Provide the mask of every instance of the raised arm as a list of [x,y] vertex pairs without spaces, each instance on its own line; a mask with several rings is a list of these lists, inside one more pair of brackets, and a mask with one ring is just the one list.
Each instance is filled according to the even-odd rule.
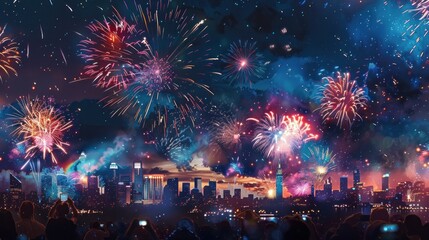
[[61,203],[60,199],[58,199],[51,208],[48,214],[48,218],[54,218],[55,213],[56,209],[56,207],[57,207],[59,203]]

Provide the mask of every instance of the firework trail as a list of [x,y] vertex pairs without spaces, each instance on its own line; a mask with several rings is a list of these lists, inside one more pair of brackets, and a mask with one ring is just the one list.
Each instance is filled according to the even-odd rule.
[[261,119],[249,118],[248,120],[256,122],[255,135],[252,141],[253,141],[254,147],[264,153],[266,157],[272,157],[280,160],[280,158],[292,154],[294,150],[301,147],[302,143],[317,139],[318,135],[310,132],[311,128],[309,124],[305,122],[303,116],[298,115],[286,116],[287,115],[280,116],[272,112],[265,113],[265,117]]
[[16,69],[16,67],[20,64],[21,60],[20,54],[19,53],[18,44],[12,39],[3,35],[6,28],[6,26],[2,28],[0,26],[0,82],[3,82],[4,79],[12,74],[16,76],[18,75]]
[[173,136],[169,136],[172,134],[168,134],[164,137],[155,140],[155,148],[158,154],[163,157],[170,161],[174,162],[179,170],[189,170],[190,166],[190,161],[192,160],[191,155],[192,150],[190,149],[191,139],[184,133],[188,130],[186,129],[177,134],[173,134]]
[[315,147],[309,147],[305,153],[304,151],[303,157],[305,161],[311,164],[310,170],[312,172],[316,182],[319,183],[323,181],[326,175],[332,171],[337,167],[336,162],[336,156],[329,148]]
[[[426,26],[429,22],[429,0],[411,0],[411,8],[404,11],[404,13],[410,14],[411,18],[405,21],[405,25],[407,26],[407,30],[404,35],[408,33],[410,37],[414,37],[415,44],[410,51],[410,55],[417,49],[417,45],[421,42],[423,42],[422,39],[427,36],[429,32]],[[416,17],[418,20],[416,24],[412,19]],[[419,55],[422,58],[424,54],[423,50]]]
[[65,147],[69,146],[69,144],[63,141],[65,131],[72,127],[72,123],[64,118],[58,110],[44,102],[39,100],[33,101],[27,98],[18,101],[18,108],[11,106],[15,111],[10,117],[13,122],[11,126],[15,128],[12,133],[23,140],[17,144],[24,144],[26,147],[26,153],[25,158],[30,158],[40,151],[43,155],[43,159],[46,159],[46,154],[50,154],[53,163],[58,163],[54,153],[55,150],[59,150],[64,153],[67,153]]
[[213,135],[213,141],[214,141],[229,149],[236,149],[240,148],[242,139],[245,134],[246,134],[243,123],[235,119],[228,119],[221,122],[217,122],[213,123],[212,133]]
[[90,31],[90,35],[80,42],[78,46],[81,52],[79,55],[86,63],[83,74],[83,79],[92,79],[95,86],[108,89],[112,88],[117,89],[125,88],[135,77],[135,71],[140,68],[140,62],[142,57],[145,53],[144,46],[140,43],[142,38],[141,32],[137,30],[135,25],[129,24],[123,17],[119,16],[116,18],[104,19],[104,21],[96,21],[87,27]]
[[204,20],[199,21],[194,17],[189,15],[184,11],[177,8],[170,10],[169,1],[160,1],[153,4],[150,0],[146,8],[134,3],[138,14],[133,14],[131,17],[137,28],[144,33],[141,43],[145,48],[144,60],[138,63],[140,68],[134,68],[134,76],[126,88],[122,89],[106,98],[106,106],[115,108],[112,115],[121,115],[131,112],[136,120],[144,125],[146,120],[153,111],[156,122],[166,127],[169,113],[173,109],[180,112],[180,116],[175,118],[181,121],[188,119],[191,112],[202,110],[204,94],[212,94],[207,85],[200,81],[210,69],[211,64],[216,58],[210,57],[205,24]]
[[243,174],[242,173],[243,167],[244,166],[240,163],[239,158],[238,156],[236,159],[232,158],[232,163],[231,161],[228,170],[227,168],[226,176],[239,175]]
[[337,125],[341,127],[346,123],[350,126],[355,119],[358,118],[362,119],[358,112],[361,108],[365,108],[367,104],[367,98],[365,95],[365,91],[357,86],[356,81],[351,81],[349,72],[342,75],[339,72],[337,78],[327,77],[323,78],[323,80],[328,82],[318,89],[319,91],[320,106],[315,111],[319,111],[324,121],[335,120]]
[[223,79],[231,81],[230,83],[236,82],[247,83],[251,84],[254,79],[262,78],[265,72],[265,67],[269,62],[264,62],[263,57],[258,51],[256,46],[256,42],[250,43],[246,41],[243,44],[240,40],[238,43],[232,43],[229,49],[225,55],[221,55],[220,60],[226,65],[223,74]]

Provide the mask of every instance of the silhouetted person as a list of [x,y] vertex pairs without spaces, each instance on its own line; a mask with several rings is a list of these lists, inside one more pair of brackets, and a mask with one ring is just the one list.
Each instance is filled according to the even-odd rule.
[[422,227],[422,231],[421,238],[423,240],[429,240],[429,223],[427,223]]
[[104,240],[104,239],[109,237],[109,233],[107,230],[107,226],[103,227],[102,228],[99,222],[95,222],[93,223],[92,223],[90,228],[87,232],[84,237],[84,240]]
[[283,239],[286,240],[309,240],[311,235],[310,229],[308,227],[305,222],[296,218],[287,218],[286,220],[285,229],[283,233]]
[[385,222],[389,222],[389,215],[388,210],[382,207],[377,207],[372,210],[370,216],[370,223],[371,223],[375,221],[380,220]]
[[3,240],[14,240],[17,238],[17,234],[14,220],[10,211],[4,209],[0,209],[0,239]]
[[197,240],[201,239],[196,235],[194,223],[190,219],[186,218],[182,218],[177,224],[177,226],[175,230],[169,235],[167,239],[170,240]]
[[[46,236],[48,240],[55,240],[59,239],[70,240],[78,239],[78,235],[76,229],[77,228],[76,224],[78,215],[78,211],[73,202],[69,197],[66,202],[62,202],[59,200],[56,201],[54,205],[49,212],[48,216],[49,218],[48,222],[46,226]],[[72,216],[69,220],[67,216],[68,216],[70,209],[72,210]]]
[[420,236],[422,229],[422,224],[421,219],[416,215],[412,214],[405,217],[404,223],[406,234],[409,240],[417,240],[421,239]]
[[16,229],[18,234],[26,236],[29,239],[42,239],[42,238],[45,234],[45,226],[39,222],[34,219],[34,204],[30,201],[23,201],[20,207],[19,211],[19,215],[21,219],[21,220],[16,223]]
[[[142,218],[138,219],[133,219],[130,224],[125,234],[125,235],[124,239],[129,240],[138,240],[142,239],[147,240],[157,240],[159,239],[155,231],[153,226],[150,221],[146,220],[148,219],[143,220],[142,220]],[[145,224],[140,224],[144,220]]]

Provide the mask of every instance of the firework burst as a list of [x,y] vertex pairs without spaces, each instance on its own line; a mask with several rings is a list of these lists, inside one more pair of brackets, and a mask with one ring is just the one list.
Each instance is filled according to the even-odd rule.
[[180,112],[180,117],[175,117],[181,121],[189,118],[190,113],[200,110],[203,104],[203,94],[212,94],[207,85],[200,82],[206,73],[210,71],[211,62],[216,59],[209,56],[208,42],[204,20],[199,21],[194,17],[177,8],[170,10],[169,1],[160,1],[155,4],[149,2],[146,9],[135,3],[138,14],[133,14],[132,18],[137,28],[145,32],[141,42],[145,49],[144,60],[140,63],[140,67],[134,71],[135,76],[126,89],[122,89],[106,99],[106,106],[116,108],[112,115],[122,115],[131,111],[137,121],[144,124],[150,112],[154,112],[158,125],[163,123],[166,128],[168,112],[174,109]]
[[264,153],[266,157],[280,158],[292,154],[294,150],[301,147],[302,143],[312,140],[317,139],[319,135],[311,133],[311,128],[309,124],[305,122],[303,116],[298,115],[286,116],[280,116],[272,112],[265,113],[265,117],[261,119],[249,118],[248,120],[258,123],[255,129],[255,136],[252,141],[255,147],[259,150]]
[[361,109],[366,107],[367,98],[363,89],[358,87],[355,81],[350,81],[350,76],[348,72],[343,75],[338,73],[337,78],[327,77],[323,78],[323,80],[328,82],[319,88],[319,97],[321,104],[315,111],[319,111],[324,121],[332,120],[336,120],[336,124],[341,127],[346,123],[350,126],[355,119],[358,118],[362,119],[358,112]]
[[246,133],[244,129],[244,124],[236,119],[227,119],[226,121],[220,122],[216,122],[213,124],[213,128],[212,132],[214,137],[213,140],[216,142],[229,149],[235,149],[240,148],[241,142],[243,137]]
[[265,66],[269,63],[264,61],[262,55],[258,51],[256,46],[256,42],[250,43],[246,41],[243,44],[240,40],[238,43],[232,43],[227,53],[220,58],[222,62],[226,64],[225,69],[223,73],[223,78],[230,81],[230,83],[236,82],[247,83],[251,84],[254,79],[262,78],[265,71]]
[[232,158],[232,163],[231,161],[229,167],[226,172],[226,176],[230,176],[235,175],[237,176],[242,174],[243,166],[239,160],[239,157],[235,158],[237,159]]
[[19,53],[18,44],[12,39],[3,35],[6,27],[2,28],[0,26],[0,80],[2,83],[4,79],[12,74],[16,76],[17,76],[17,74],[16,67],[20,64],[21,60],[20,54]]
[[336,168],[336,154],[333,153],[329,148],[315,147],[311,147],[307,149],[307,151],[302,155],[304,155],[304,159],[309,162],[311,166],[310,170],[312,171],[314,177],[317,182],[322,182],[327,174]]
[[97,21],[87,26],[90,31],[90,36],[80,42],[79,45],[81,51],[80,56],[87,64],[84,68],[83,79],[92,79],[96,87],[105,88],[125,88],[130,81],[135,78],[135,71],[141,67],[138,60],[145,54],[144,48],[141,44],[141,33],[136,29],[135,25],[130,24],[123,18],[119,16],[114,19],[104,19],[104,21]]
[[55,149],[67,154],[65,147],[69,146],[69,144],[63,141],[65,131],[72,127],[72,123],[68,121],[53,107],[39,100],[33,101],[26,99],[18,101],[19,108],[12,107],[16,112],[10,116],[14,123],[11,126],[15,128],[13,134],[22,138],[22,141],[17,144],[26,144],[26,153],[25,158],[31,158],[38,152],[42,153],[44,160],[47,154],[51,154],[51,159],[53,163],[57,163],[57,160],[54,154]]
[[170,161],[174,162],[179,170],[189,170],[190,166],[189,163],[191,159],[190,148],[190,138],[185,135],[186,128],[179,133],[179,134],[171,136],[168,134],[164,137],[155,140],[155,148],[158,154],[163,157]]
[[[411,8],[407,9],[404,13],[411,13],[413,18],[408,19],[405,23],[407,30],[404,34],[409,33],[409,36],[413,38],[415,42],[414,46],[411,48],[410,53],[411,55],[416,49],[420,49],[417,47],[418,43],[423,42],[422,40],[429,32],[426,26],[429,22],[429,0],[411,0]],[[421,51],[419,54],[420,57],[423,57],[425,51]],[[419,18],[416,23],[413,19],[415,17]]]

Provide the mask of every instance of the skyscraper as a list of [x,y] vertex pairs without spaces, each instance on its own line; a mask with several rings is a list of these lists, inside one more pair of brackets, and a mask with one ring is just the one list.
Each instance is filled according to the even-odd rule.
[[95,193],[99,193],[99,180],[98,176],[92,175],[90,176],[88,176],[88,191],[91,192]]
[[133,165],[132,177],[133,187],[132,196],[133,202],[142,202],[143,198],[143,173],[142,162],[134,162]]
[[237,199],[241,199],[241,189],[234,189],[234,196],[233,197]]
[[357,186],[359,182],[361,182],[360,174],[360,170],[359,169],[355,169],[353,172],[353,186],[355,187]]
[[200,178],[194,178],[194,188],[198,189],[200,193],[201,191],[202,193],[203,188],[202,190],[202,179]]
[[348,186],[348,178],[347,176],[344,176],[340,177],[340,192],[343,193],[347,192]]
[[163,183],[164,179],[163,175],[145,175],[144,178],[144,185],[143,196],[144,200],[147,200],[152,203],[162,201]]
[[52,186],[53,186],[52,177],[51,175],[42,175],[41,180],[41,188],[42,198],[45,200],[49,200],[52,196],[53,189]]
[[180,195],[182,197],[189,197],[190,195],[190,185],[192,185],[188,182],[183,182],[182,185],[182,191]]
[[325,182],[324,186],[324,190],[325,194],[329,195],[327,196],[332,195],[332,181],[330,176]]
[[387,174],[384,174],[382,177],[382,190],[384,191],[388,191],[389,189],[389,176],[391,175]]
[[281,166],[279,162],[276,176],[276,198],[278,199],[282,199],[283,197],[283,176]]
[[215,197],[216,197],[217,191],[217,185],[216,181],[209,181],[209,185],[212,191],[212,195]]
[[163,201],[165,203],[170,204],[174,203],[177,199],[178,195],[178,178],[174,178],[170,179],[167,179],[167,183],[165,187],[164,186]]

